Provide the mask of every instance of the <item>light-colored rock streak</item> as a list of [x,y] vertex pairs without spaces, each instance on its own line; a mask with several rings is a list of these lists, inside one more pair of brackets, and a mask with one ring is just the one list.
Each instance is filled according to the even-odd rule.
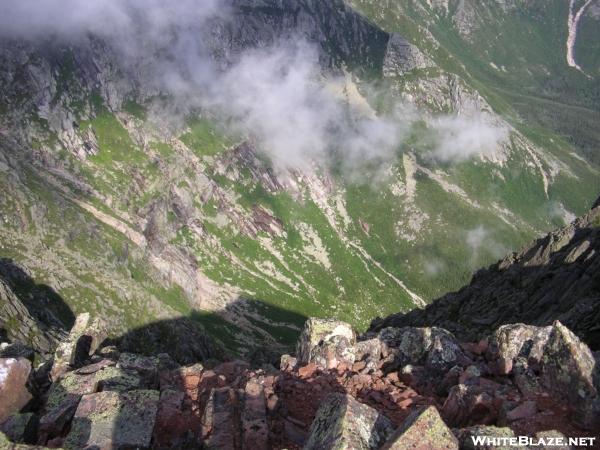
[[576,63],[574,50],[577,34],[577,27],[580,20],[587,7],[591,4],[593,0],[587,0],[581,8],[576,13],[574,10],[576,0],[570,0],[568,22],[568,36],[566,45],[567,47],[567,62],[569,66],[576,69],[585,74],[582,68]]

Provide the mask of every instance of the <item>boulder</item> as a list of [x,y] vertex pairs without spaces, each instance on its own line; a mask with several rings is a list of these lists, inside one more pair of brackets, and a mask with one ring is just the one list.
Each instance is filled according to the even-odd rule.
[[451,333],[441,328],[424,328],[405,327],[401,328],[385,328],[379,332],[378,338],[382,343],[382,354],[384,358],[384,370],[389,371],[407,365],[422,365],[438,373],[445,372],[455,365],[465,363],[467,359],[459,344]]
[[78,374],[74,372],[70,372],[54,383],[50,389],[40,422],[39,428],[41,441],[45,442],[49,439],[62,435],[63,431],[72,418],[83,395],[94,393],[97,385],[96,377],[95,373],[83,375]]
[[91,319],[90,313],[84,313],[77,316],[75,323],[70,332],[68,338],[59,344],[56,350],[54,358],[54,364],[51,374],[53,380],[57,379],[69,370],[83,366],[89,356],[95,352],[107,336],[106,326],[98,319]]
[[500,327],[493,333],[490,339],[487,354],[488,359],[495,362],[497,372],[501,375],[506,375],[512,372],[513,367],[518,357],[526,358],[529,365],[537,368],[541,362],[543,354],[543,350],[548,340],[552,327],[539,327],[522,324],[508,324]]
[[600,401],[598,387],[600,380],[599,369],[596,365],[596,361],[590,349],[583,343],[566,327],[559,322],[555,321],[549,338],[544,350],[541,380],[544,386],[551,392],[568,402],[576,408],[576,420],[580,426],[589,429],[600,427]]
[[201,437],[202,425],[200,416],[194,413],[185,407],[186,394],[181,391],[167,389],[161,391],[158,410],[154,429],[153,448],[158,449],[169,449],[174,448],[189,449],[201,447]]
[[267,450],[269,447],[268,442],[269,430],[267,422],[266,403],[264,388],[257,380],[251,378],[247,383],[244,390],[241,414],[242,436],[242,450]]
[[297,358],[287,354],[285,354],[281,356],[280,361],[280,370],[283,371],[291,371],[295,369],[298,363]]
[[202,434],[207,448],[224,449],[231,449],[235,448],[235,443],[239,441],[239,435],[237,431],[235,413],[237,402],[237,396],[235,391],[230,388],[219,388],[212,389],[202,418]]
[[[514,433],[510,428],[506,427],[487,426],[478,425],[454,431],[459,443],[461,450],[517,450],[523,447],[517,447],[509,445],[508,440],[515,437]],[[489,443],[476,444],[474,439],[478,438],[488,438],[497,440],[498,445],[496,445]]]
[[357,401],[352,396],[341,394],[330,394],[322,403],[311,426],[304,450],[350,449],[357,450],[378,449],[387,439],[393,431],[391,422],[384,416],[374,409]]
[[354,350],[353,347],[355,343],[355,334],[350,325],[344,322],[328,319],[309,318],[306,322],[298,343],[297,356],[299,364],[304,365],[313,362],[319,366],[327,369],[334,368],[341,362],[351,365],[355,360]]
[[15,414],[11,416],[0,425],[0,432],[4,433],[11,441],[18,443],[35,444],[37,435],[38,418],[32,413],[24,413],[22,414]]
[[125,352],[120,354],[117,364],[117,367],[129,372],[133,371],[137,373],[145,387],[149,389],[157,389],[158,385],[158,369],[159,361],[157,357],[147,357]]
[[71,429],[64,443],[65,448],[131,448],[146,449],[150,447],[158,406],[159,395],[157,391],[149,390],[141,390],[123,393],[111,392],[102,392],[86,395],[82,397],[72,422]]
[[490,424],[495,422],[498,412],[494,402],[494,394],[491,390],[481,386],[473,384],[473,385],[458,384],[450,389],[448,396],[445,401],[441,411],[443,417],[446,422],[455,427],[466,426],[476,423]]
[[424,450],[433,448],[441,450],[458,450],[459,447],[457,439],[443,421],[435,407],[434,406],[415,408],[381,449],[388,450],[420,449]]
[[20,411],[32,398],[27,386],[28,381],[31,373],[31,363],[28,359],[22,358],[2,358],[0,361],[0,423],[7,419],[11,415]]

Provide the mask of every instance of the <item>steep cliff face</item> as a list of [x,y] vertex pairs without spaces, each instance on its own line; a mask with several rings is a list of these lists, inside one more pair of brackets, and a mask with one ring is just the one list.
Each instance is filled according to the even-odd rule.
[[541,326],[550,324],[555,320],[559,320],[567,325],[594,350],[600,349],[600,279],[598,275],[600,267],[600,205],[597,201],[591,211],[568,226],[537,240],[486,269],[481,270],[475,274],[470,284],[457,292],[445,295],[424,309],[375,320],[370,328],[377,330],[390,326],[439,326],[450,330],[461,338],[473,340],[483,337],[502,324],[520,322]]

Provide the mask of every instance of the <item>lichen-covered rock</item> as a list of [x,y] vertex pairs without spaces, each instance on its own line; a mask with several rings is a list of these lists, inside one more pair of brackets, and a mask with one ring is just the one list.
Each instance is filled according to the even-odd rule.
[[535,441],[537,445],[533,447],[541,450],[571,450],[574,448],[569,445],[554,445],[558,440],[562,440],[564,442],[568,442],[567,438],[564,434],[559,431],[555,430],[548,430],[546,431],[540,431],[535,434]]
[[51,376],[55,380],[71,369],[81,367],[90,355],[94,353],[107,336],[106,326],[97,318],[92,320],[89,313],[84,313],[77,316],[75,323],[70,332],[68,338],[60,343],[56,350],[54,360],[54,365],[52,369]]
[[430,406],[415,409],[411,413],[394,433],[382,448],[382,450],[400,450],[409,449],[423,450],[435,448],[441,450],[458,450],[458,441],[451,431],[443,421],[435,407]]
[[522,324],[508,324],[500,327],[493,333],[490,339],[487,355],[490,360],[495,361],[497,370],[500,375],[505,375],[511,373],[514,364],[518,357],[525,357],[529,365],[535,366],[539,366],[542,359],[544,346],[546,345],[551,331],[551,327],[539,327]]
[[453,335],[444,329],[436,328],[421,328],[406,327],[402,328],[385,328],[379,332],[378,338],[382,343],[382,349],[386,370],[392,370],[409,364],[414,365],[423,365],[438,372],[445,372],[458,363],[466,362],[466,357]]
[[60,436],[65,428],[72,418],[83,395],[94,393],[97,385],[95,373],[85,375],[81,375],[74,372],[69,372],[53,384],[48,394],[48,398],[44,406],[39,428],[41,440],[45,441],[54,437]]
[[576,418],[581,426],[592,429],[600,426],[600,403],[598,387],[600,380],[600,369],[596,365],[596,361],[590,349],[583,343],[566,327],[556,320],[552,327],[552,331],[544,350],[542,370],[542,382],[544,386],[556,395],[566,400],[577,409]]
[[348,449],[357,450],[378,449],[387,439],[393,430],[391,423],[387,418],[369,406],[360,403],[350,396],[341,394],[331,394],[323,401],[311,426],[304,450],[325,450],[332,449],[341,450]]
[[22,443],[31,444],[35,443],[37,434],[38,418],[32,413],[24,413],[22,414],[15,414],[11,416],[6,420],[0,424],[0,432],[4,433],[10,440],[16,443]]
[[111,392],[100,392],[83,396],[76,411],[71,427],[64,444],[65,448],[133,448],[144,449],[149,448],[158,408],[159,392],[151,390],[141,390],[123,393]]
[[501,440],[507,440],[516,436],[510,428],[506,427],[487,426],[478,425],[471,427],[455,430],[455,434],[459,442],[460,448],[466,450],[517,450],[520,448],[511,445],[502,443],[499,445],[476,444],[473,438],[482,437],[496,438]]
[[158,368],[159,362],[157,357],[148,357],[127,353],[121,353],[118,360],[117,367],[126,371],[135,371],[142,380],[145,386],[150,389],[156,389],[158,386]]
[[31,371],[31,362],[24,358],[14,359],[16,358],[2,358],[0,361],[0,423],[7,419],[11,415],[20,411],[32,398],[27,386]]
[[350,364],[354,363],[355,359],[354,351],[353,347],[355,343],[355,334],[350,325],[344,322],[328,319],[309,318],[306,322],[298,344],[297,354],[298,362],[303,365],[313,362],[319,366],[325,368],[336,368],[338,363],[343,362]]

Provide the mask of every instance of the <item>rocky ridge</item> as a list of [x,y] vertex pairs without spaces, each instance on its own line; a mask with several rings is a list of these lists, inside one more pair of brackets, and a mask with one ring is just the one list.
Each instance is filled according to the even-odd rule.
[[594,350],[600,350],[600,288],[597,275],[600,269],[600,198],[590,212],[572,223],[535,241],[486,269],[479,270],[473,277],[471,283],[457,292],[448,294],[430,304],[426,308],[375,320],[370,328],[375,331],[388,327],[417,326],[439,326],[449,330],[461,339],[473,340],[482,338],[503,324],[517,321],[539,326],[551,325],[556,318],[564,323]]
[[440,328],[387,328],[358,337],[348,324],[334,320],[308,319],[298,344],[296,357],[283,355],[279,369],[269,365],[254,367],[242,360],[210,361],[181,366],[165,353],[149,357],[121,351],[117,346],[93,346],[91,336],[98,336],[99,328],[82,315],[54,359],[54,365],[67,369],[58,372],[46,364],[34,369],[27,358],[3,358],[0,385],[0,446],[24,450],[32,445],[69,449],[90,448],[115,448],[322,449],[345,448],[351,449],[472,448],[471,436],[511,437],[524,434],[536,439],[566,436],[600,437],[600,390],[597,362],[588,347],[558,321],[546,328],[517,324],[505,325],[480,342],[460,342],[449,332]]

